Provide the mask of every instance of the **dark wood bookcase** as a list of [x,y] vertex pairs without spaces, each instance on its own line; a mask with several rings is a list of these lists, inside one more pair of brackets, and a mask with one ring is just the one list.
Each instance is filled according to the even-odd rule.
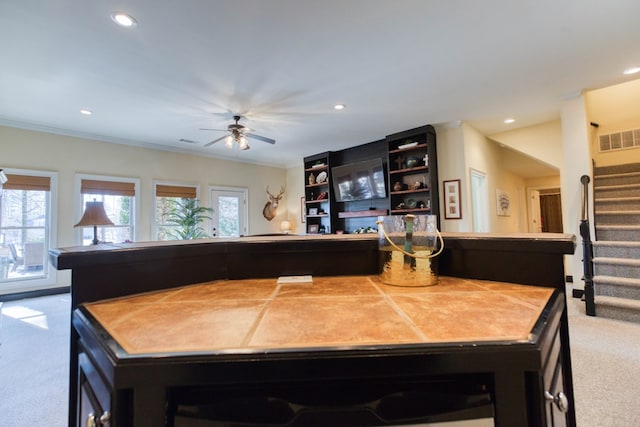
[[306,225],[305,230],[307,234],[329,234],[334,231],[333,226],[336,220],[335,204],[331,186],[331,167],[332,153],[326,152],[304,158],[305,192],[305,201],[304,205],[306,220]]
[[[392,134],[380,140],[352,147],[341,151],[321,153],[304,158],[305,204],[307,222],[305,230],[308,234],[341,232],[352,233],[357,230],[375,229],[377,217],[392,214],[430,214],[439,215],[439,202],[436,139],[435,129],[430,124],[417,128]],[[387,197],[378,199],[341,202],[337,202],[333,190],[331,171],[333,167],[374,159],[381,158],[386,174],[386,183]],[[318,176],[324,172],[327,178],[318,183]]]
[[436,143],[436,136],[434,128],[430,125],[393,134],[386,137],[389,158],[390,214],[428,214],[439,215],[439,200]]

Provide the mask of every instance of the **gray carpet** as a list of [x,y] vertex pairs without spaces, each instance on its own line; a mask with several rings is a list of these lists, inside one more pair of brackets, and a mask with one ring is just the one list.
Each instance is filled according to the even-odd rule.
[[[4,303],[0,333],[0,427],[22,427],[32,425],[46,425],[50,427],[64,427],[67,423],[68,332],[70,299],[67,294]],[[569,313],[577,418],[579,427],[627,427],[640,425],[640,406],[637,402],[640,391],[640,324],[602,318],[587,317],[584,313],[584,305],[577,299],[569,298]]]

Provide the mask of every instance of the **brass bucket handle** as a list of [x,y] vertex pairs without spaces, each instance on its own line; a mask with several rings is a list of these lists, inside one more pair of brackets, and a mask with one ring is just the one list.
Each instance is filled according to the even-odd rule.
[[379,220],[375,222],[378,225],[384,236],[391,246],[405,255],[418,259],[426,259],[433,258],[437,256],[442,252],[444,248],[444,244],[443,239],[437,227],[435,227],[435,231],[438,239],[440,243],[440,248],[435,254],[431,254],[426,256],[417,256],[416,254],[405,251],[404,249],[398,246],[390,239],[385,230],[383,225],[383,221]]

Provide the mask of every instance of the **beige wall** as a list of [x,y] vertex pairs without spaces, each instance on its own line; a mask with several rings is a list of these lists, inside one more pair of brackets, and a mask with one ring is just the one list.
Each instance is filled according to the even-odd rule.
[[[496,143],[486,137],[466,123],[464,127],[465,143],[465,156],[467,167],[486,173],[487,178],[489,218],[489,231],[499,233],[526,232],[526,210],[525,187],[524,179],[505,170],[502,166],[502,151]],[[511,199],[510,215],[506,216],[498,215],[497,202],[497,189],[507,193]],[[466,214],[470,215],[468,208]]]
[[300,198],[304,196],[304,179],[303,160],[301,159],[298,167],[292,167],[287,169],[287,188],[289,193],[287,209],[288,217],[292,227],[291,233],[296,234],[303,234],[307,232],[304,224],[301,224],[301,203]]
[[248,189],[249,234],[280,232],[280,221],[288,216],[287,212],[288,200],[291,196],[287,192],[276,217],[270,223],[262,215],[262,210],[267,200],[265,189],[268,184],[272,193],[287,183],[287,169],[276,168],[123,145],[0,126],[0,167],[52,171],[58,172],[57,242],[53,242],[54,246],[62,247],[75,245],[73,225],[79,220],[78,195],[74,194],[74,174],[105,175],[140,179],[140,203],[139,222],[136,232],[136,241],[150,240],[153,219],[154,179],[199,186],[201,203],[209,205],[209,186],[239,187]]
[[[527,232],[527,210],[526,187],[524,178],[506,171],[503,167],[505,153],[494,141],[488,138],[467,123],[462,122],[449,125],[441,125],[437,127],[438,155],[438,170],[441,193],[443,181],[461,179],[462,218],[454,220],[441,219],[441,226],[443,231],[452,232],[467,232],[473,230],[471,202],[470,177],[471,169],[484,173],[487,178],[487,199],[489,226],[489,232]],[[498,216],[497,211],[497,197],[495,192],[499,189],[508,193],[511,199],[511,211],[509,216]],[[444,204],[444,194],[440,195],[441,211]]]
[[512,131],[491,135],[491,139],[503,144],[557,168],[561,168],[563,164],[562,129],[561,122],[558,120],[517,129]]
[[586,92],[584,96],[586,109],[589,122],[596,122],[599,127],[589,127],[589,137],[592,154],[597,166],[604,166],[640,162],[640,147],[604,152],[599,152],[598,135],[611,133],[634,129],[640,129],[640,79],[601,89]]
[[453,232],[472,231],[472,220],[469,207],[470,205],[470,194],[468,189],[469,175],[466,164],[465,149],[465,143],[462,123],[456,123],[452,124],[436,126],[437,148],[438,174],[440,198],[440,211],[444,212],[445,203],[443,189],[443,181],[461,179],[461,195],[462,219],[445,219],[442,213],[440,220],[442,231]]

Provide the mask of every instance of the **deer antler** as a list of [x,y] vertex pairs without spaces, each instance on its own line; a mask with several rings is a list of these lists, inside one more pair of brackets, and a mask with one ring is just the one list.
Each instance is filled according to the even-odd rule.
[[269,192],[269,186],[267,186],[266,189],[267,194],[272,198],[279,198],[283,195],[285,191],[284,186],[281,186],[281,189],[278,195],[276,196],[275,196]]

